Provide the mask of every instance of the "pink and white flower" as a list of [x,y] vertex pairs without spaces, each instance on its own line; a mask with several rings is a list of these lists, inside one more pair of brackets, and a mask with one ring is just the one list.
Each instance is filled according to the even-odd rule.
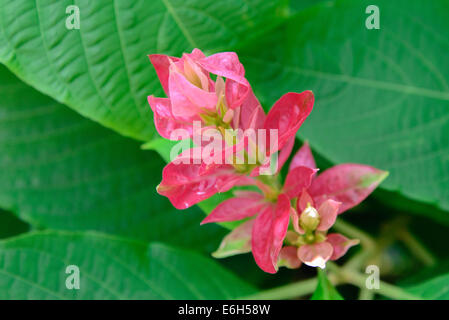
[[[358,243],[358,240],[351,240],[338,233],[327,233],[335,222],[338,215],[360,203],[373,191],[386,176],[387,172],[369,166],[357,164],[344,164],[335,166],[318,175],[315,162],[307,142],[299,150],[291,161],[288,174],[282,187],[279,191],[273,190],[271,186],[258,183],[264,195],[238,196],[221,203],[202,223],[239,220],[243,218],[252,217],[251,243],[253,256],[260,268],[269,273],[275,273],[280,265],[292,268],[297,268],[303,263],[310,266],[324,268],[327,261],[338,259],[345,254],[350,247]],[[228,207],[236,203],[245,203],[240,209]],[[278,193],[275,204],[271,198]],[[239,237],[250,237],[241,232]],[[223,214],[223,212],[235,212],[232,214]]]
[[[162,180],[157,189],[158,193],[167,197],[176,208],[185,209],[218,193],[227,191],[236,186],[251,186],[259,191],[237,190],[234,198],[226,200],[216,207],[201,223],[242,221],[242,224],[225,237],[214,256],[221,257],[252,251],[255,261],[261,269],[269,273],[277,272],[279,265],[297,269],[301,264],[324,268],[327,261],[339,259],[352,246],[359,242],[337,233],[328,233],[339,215],[360,203],[378,186],[388,173],[367,165],[355,164],[343,164],[337,165],[319,174],[309,145],[305,143],[294,156],[283,184],[279,183],[279,173],[292,151],[296,133],[313,109],[314,96],[311,91],[285,93],[274,105],[266,115],[245,77],[245,69],[234,52],[219,53],[206,57],[198,48],[180,58],[163,55],[149,55],[150,59],[168,98],[148,97],[148,101],[153,111],[156,129],[162,137],[175,140],[184,139],[171,133],[179,129],[185,130],[191,139],[211,128],[218,131],[220,148],[207,155],[224,161],[219,162],[207,161],[198,149],[212,143],[200,141],[194,148],[184,151],[163,169]],[[232,158],[243,152],[245,161],[255,154],[256,162],[235,163],[226,161],[230,149]],[[230,139],[224,134],[229,129],[254,132]],[[271,166],[272,156],[278,156],[277,167],[270,177],[262,174]],[[200,130],[195,125],[196,121],[201,123]]]

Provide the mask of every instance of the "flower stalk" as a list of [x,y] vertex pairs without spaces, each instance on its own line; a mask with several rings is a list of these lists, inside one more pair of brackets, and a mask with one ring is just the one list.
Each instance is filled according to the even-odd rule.
[[[379,289],[370,289],[366,288],[366,275],[345,267],[340,267],[331,262],[328,262],[329,273],[328,277],[331,283],[335,286],[346,284],[351,284],[360,288],[363,295],[360,296],[361,299],[371,299],[376,294],[378,294],[388,298],[402,300],[421,300],[421,298],[408,292],[401,288],[387,283],[381,280]],[[312,294],[316,288],[317,284],[317,278],[311,278],[275,288],[263,291],[256,294],[244,297],[238,299],[257,300],[276,300],[300,298]]]

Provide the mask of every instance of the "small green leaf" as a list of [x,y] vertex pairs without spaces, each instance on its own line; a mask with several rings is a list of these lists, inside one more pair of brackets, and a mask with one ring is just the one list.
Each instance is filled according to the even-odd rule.
[[316,289],[314,293],[311,298],[311,300],[343,300],[343,298],[329,280],[326,275],[325,271],[322,270],[318,268],[318,284]]

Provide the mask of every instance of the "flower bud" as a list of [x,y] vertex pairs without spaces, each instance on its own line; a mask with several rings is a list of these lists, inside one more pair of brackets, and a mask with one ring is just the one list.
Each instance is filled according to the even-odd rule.
[[314,231],[318,226],[320,222],[320,218],[317,210],[309,204],[308,205],[301,214],[299,220],[300,225],[304,230],[309,231]]

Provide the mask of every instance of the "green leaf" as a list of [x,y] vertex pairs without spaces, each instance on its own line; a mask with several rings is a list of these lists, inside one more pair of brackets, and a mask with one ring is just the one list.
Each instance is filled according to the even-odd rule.
[[424,299],[435,300],[449,300],[449,274],[448,273],[436,277],[430,280],[424,282],[420,284],[408,287],[405,289],[409,292]]
[[147,55],[153,53],[163,53],[177,56],[196,47],[209,52],[231,47],[236,43],[263,31],[280,19],[277,2],[258,0],[231,0],[223,2],[212,0],[153,0],[141,1],[75,0],[80,12],[80,29],[67,30],[66,25],[66,8],[74,4],[73,0],[41,0],[37,1],[21,0],[0,0],[0,60],[28,83],[86,116],[125,135],[146,141],[151,139],[155,133],[151,112],[146,97],[151,94],[162,95],[161,87]]
[[[368,30],[365,26],[365,20],[369,15],[364,12],[371,1],[348,0],[314,6],[303,11],[276,30],[241,50],[239,55],[246,69],[246,74],[261,101],[268,107],[284,93],[290,91],[313,90],[316,100],[313,112],[299,131],[300,138],[308,140],[316,151],[335,163],[351,162],[369,164],[391,173],[381,187],[391,191],[396,191],[411,199],[436,205],[445,210],[449,210],[449,82],[449,61],[446,57],[449,47],[445,32],[449,29],[449,2],[441,0],[434,0],[431,7],[426,0],[409,1],[403,0],[394,1],[380,0],[375,3],[380,9],[380,30]],[[421,213],[449,224],[449,215],[434,214],[431,210]]]
[[166,139],[162,138],[158,138],[150,141],[144,144],[140,147],[144,150],[151,150],[155,151],[163,158],[166,163],[169,163],[171,160],[171,152],[172,148],[176,146],[181,141],[173,141]]
[[4,68],[0,67],[0,176],[0,206],[15,213],[22,219],[35,227],[71,230],[97,230],[149,241],[162,241],[182,246],[212,251],[219,244],[224,232],[219,226],[198,226],[204,215],[199,209],[193,208],[182,212],[175,209],[167,199],[158,195],[155,188],[160,181],[163,162],[155,152],[141,151],[139,143],[119,135],[89,120],[85,119],[66,107],[39,93],[22,83]]
[[[30,234],[0,242],[0,299],[229,299],[255,292],[253,288],[233,275],[213,261],[198,254],[171,248],[161,244],[149,244],[118,238],[97,233],[76,233],[49,231]],[[66,279],[71,274],[66,274],[66,268],[70,265],[78,266],[80,274],[80,289],[69,290],[66,286]]]
[[325,1],[327,2],[331,2],[334,0],[290,0],[289,7],[289,9],[291,13],[295,13],[303,10],[314,5],[320,4],[320,3]]
[[311,300],[343,300],[342,296],[341,296],[332,284],[328,279],[326,275],[325,271],[322,270],[317,268],[318,270],[318,284],[316,289],[314,293],[311,298]]

